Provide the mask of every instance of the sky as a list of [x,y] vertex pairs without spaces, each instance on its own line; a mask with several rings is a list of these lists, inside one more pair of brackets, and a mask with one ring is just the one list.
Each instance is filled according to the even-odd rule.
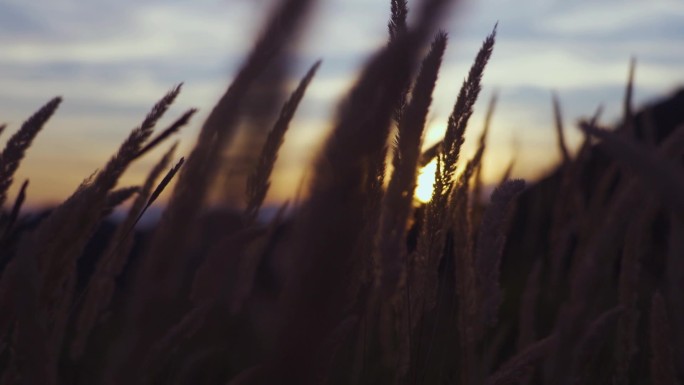
[[[87,177],[106,162],[133,127],[137,126],[153,104],[176,83],[184,82],[183,91],[160,128],[190,107],[199,108],[199,113],[177,138],[182,142],[177,155],[188,155],[205,116],[224,91],[249,50],[275,0],[31,0],[0,0],[0,122],[10,125],[0,140],[6,140],[30,115],[53,96],[64,96],[62,105],[33,143],[16,177],[12,197],[21,180],[30,178],[27,203],[34,206],[62,201]],[[459,88],[483,40],[498,21],[497,44],[483,80],[483,90],[466,134],[465,155],[472,153],[481,130],[488,99],[495,91],[499,96],[484,167],[485,182],[495,182],[511,160],[515,158],[514,176],[535,179],[551,168],[559,158],[553,128],[551,92],[560,97],[569,145],[576,147],[581,137],[574,124],[579,118],[592,115],[600,104],[604,109],[602,121],[608,125],[618,119],[631,56],[637,59],[635,102],[639,106],[665,96],[684,84],[684,26],[684,2],[671,0],[641,1],[472,0],[459,2],[441,26],[449,33],[449,42],[430,115],[425,147],[439,140]],[[292,72],[293,84],[317,58],[324,62],[308,91],[288,133],[275,170],[269,202],[279,202],[293,197],[305,170],[328,131],[337,101],[345,94],[368,57],[386,42],[389,0],[321,0],[301,40]],[[165,147],[133,165],[120,185],[140,184]]]

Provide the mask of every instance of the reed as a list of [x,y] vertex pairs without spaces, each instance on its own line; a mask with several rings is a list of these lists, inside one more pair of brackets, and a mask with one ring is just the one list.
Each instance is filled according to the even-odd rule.
[[[0,156],[0,207],[3,206],[7,196],[7,192],[13,181],[13,176],[25,154],[26,151],[31,144],[33,140],[56,110],[62,101],[61,97],[56,97],[50,101],[29,118],[13,136],[8,141]],[[7,125],[2,125],[3,131]]]
[[398,129],[398,140],[393,159],[393,171],[384,197],[378,244],[378,277],[377,284],[382,286],[383,298],[388,298],[397,294],[397,286],[401,281],[405,264],[406,250],[402,248],[402,241],[406,236],[406,224],[411,213],[413,196],[416,184],[416,173],[425,123],[432,99],[432,93],[436,83],[443,55],[446,48],[447,38],[446,33],[439,33],[433,41],[429,52],[423,60],[412,91],[410,101],[403,110]]
[[[499,94],[495,93],[490,98],[486,113],[482,132],[479,139],[478,146],[478,152],[481,147],[483,152],[484,152],[486,148],[486,143],[489,133]],[[473,197],[478,204],[482,201],[482,189],[483,185],[482,176],[482,172],[483,166],[481,161],[474,173]],[[481,214],[474,210],[473,214]]]
[[653,385],[672,385],[677,384],[677,377],[674,366],[674,358],[673,349],[671,343],[671,333],[672,327],[669,320],[664,299],[660,293],[655,293],[651,301],[650,322],[649,321],[650,333],[651,356],[650,363],[650,373]]
[[260,156],[259,161],[253,173],[248,179],[247,184],[247,196],[248,200],[245,214],[250,221],[254,221],[270,187],[270,183],[269,179],[276,161],[278,152],[284,140],[285,135],[296,110],[304,95],[309,84],[320,66],[321,61],[317,61],[308,71],[288,100],[286,101],[281,110],[280,115],[268,135]]
[[521,180],[511,180],[504,183],[493,192],[490,205],[485,213],[479,233],[475,254],[475,266],[479,295],[481,296],[480,305],[481,322],[490,327],[497,323],[497,314],[501,299],[499,284],[499,276],[501,259],[505,242],[507,219],[511,210],[511,204],[526,184]]
[[4,243],[7,242],[13,230],[13,226],[14,226],[18,218],[23,204],[26,197],[26,193],[29,183],[28,179],[23,182],[9,216],[7,221],[4,225],[4,231],[3,235],[0,239],[0,242]]
[[[67,200],[42,217],[23,215],[28,179],[20,188],[13,207],[0,213],[0,384],[356,384],[490,384],[678,384],[684,377],[683,292],[684,187],[681,182],[684,135],[684,92],[642,109],[633,106],[635,64],[632,60],[625,93],[623,118],[614,131],[599,123],[600,111],[578,124],[586,139],[575,153],[567,146],[558,96],[552,94],[552,110],[561,162],[548,176],[529,183],[513,178],[513,160],[488,200],[481,169],[490,157],[489,140],[498,93],[491,98],[473,157],[464,161],[461,151],[495,41],[497,26],[485,39],[453,105],[442,140],[421,153],[422,142],[448,40],[437,28],[450,0],[423,0],[410,19],[407,0],[389,1],[389,38],[365,64],[331,121],[332,128],[319,151],[293,204],[283,202],[272,220],[262,220],[276,161],[294,115],[321,63],[313,63],[275,117],[274,98],[289,75],[285,54],[296,44],[314,0],[284,0],[279,3],[233,81],[201,127],[195,147],[172,166],[176,143],[159,159],[139,186],[118,186],[125,169],[190,123],[197,110],[188,109],[155,135],[154,128],[182,90],[179,84],[162,97],[98,172],[93,173]],[[221,173],[222,153],[233,141],[241,121],[251,119],[247,134],[253,136],[261,127],[271,127],[247,177],[246,204],[217,209],[206,201]],[[56,97],[26,121],[0,154],[0,204],[5,202],[17,168],[30,145],[62,100]],[[432,200],[423,205],[413,198],[418,170],[434,159],[438,163]],[[136,225],[178,176],[161,220],[149,231]],[[108,214],[130,198],[131,204],[123,220],[113,226]],[[254,92],[268,93],[261,106]]]
[[[300,28],[313,1],[307,0],[288,0],[281,3],[272,16],[264,32],[230,86],[209,115],[202,128],[196,145],[188,157],[186,166],[180,174],[175,188],[133,285],[133,291],[145,294],[133,298],[128,311],[128,321],[132,327],[141,329],[143,338],[136,336],[121,342],[118,355],[121,365],[113,365],[111,369],[120,375],[121,381],[127,381],[149,345],[149,338],[155,339],[159,337],[159,316],[164,309],[171,305],[179,290],[184,268],[182,257],[187,250],[186,221],[194,221],[203,206],[210,184],[216,173],[220,153],[234,136],[241,106],[242,97],[265,68],[283,49]],[[151,310],[157,317],[146,316]],[[174,318],[169,313],[165,318]]]
[[87,341],[96,320],[104,310],[108,308],[115,290],[115,280],[122,272],[133,244],[130,238],[131,232],[142,214],[145,208],[149,206],[150,195],[156,180],[167,166],[178,144],[174,144],[152,169],[128,212],[127,216],[119,225],[97,265],[93,274],[83,295],[83,302],[78,304],[81,308],[76,321],[77,331],[71,344],[71,358],[75,360],[80,358],[85,350]]
[[558,146],[564,163],[568,163],[570,161],[570,157],[565,140],[564,132],[563,121],[560,104],[557,94],[553,94],[552,99],[553,109]]

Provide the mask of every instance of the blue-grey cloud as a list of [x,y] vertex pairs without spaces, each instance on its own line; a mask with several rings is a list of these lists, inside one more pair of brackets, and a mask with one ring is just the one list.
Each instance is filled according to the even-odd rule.
[[19,37],[42,37],[47,34],[48,29],[29,13],[28,10],[17,4],[7,3],[0,3],[0,36],[5,36],[4,40],[15,39]]

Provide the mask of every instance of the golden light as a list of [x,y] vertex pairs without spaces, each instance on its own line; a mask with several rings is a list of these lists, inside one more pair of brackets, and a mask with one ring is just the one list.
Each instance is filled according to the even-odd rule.
[[436,159],[434,159],[420,170],[417,179],[417,183],[415,192],[414,197],[422,203],[426,203],[430,200],[432,196],[435,178],[435,173],[437,165]]

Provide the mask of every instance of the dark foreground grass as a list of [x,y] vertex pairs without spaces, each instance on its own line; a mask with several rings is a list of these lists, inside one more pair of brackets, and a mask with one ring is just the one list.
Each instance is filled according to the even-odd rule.
[[[190,109],[154,137],[153,129],[181,90],[179,85],[162,98],[100,172],[85,180],[73,195],[38,221],[19,215],[29,187],[25,181],[12,207],[2,213],[0,235],[0,384],[605,384],[681,384],[684,376],[684,195],[682,161],[684,137],[684,93],[636,113],[631,105],[631,74],[625,97],[625,117],[613,131],[599,125],[598,117],[580,123],[586,140],[575,156],[565,146],[559,99],[552,98],[562,162],[553,174],[532,185],[505,177],[485,203],[480,199],[482,159],[486,156],[486,127],[474,158],[463,160],[460,152],[495,42],[496,28],[487,36],[458,94],[442,141],[421,155],[424,129],[448,36],[434,27],[449,4],[448,0],[425,0],[416,4],[414,24],[407,24],[407,1],[391,0],[388,44],[374,54],[339,107],[331,132],[312,166],[306,195],[287,216],[288,203],[267,223],[257,221],[279,150],[296,109],[321,62],[315,62],[280,110],[249,174],[244,206],[228,210],[209,210],[206,196],[219,174],[220,154],[231,144],[244,113],[244,97],[270,67],[284,65],[279,56],[294,45],[313,1],[283,0],[239,72],[202,127],[195,148],[158,180],[173,162],[174,143],[140,186],[116,188],[126,168],[188,123],[196,110]],[[26,121],[0,154],[0,204],[4,204],[15,173],[28,147],[62,101],[56,97]],[[173,177],[178,179],[160,223],[149,233],[136,232],[135,225]],[[433,198],[423,206],[412,200],[418,169],[436,157],[437,165]],[[126,218],[102,238],[105,218],[118,203],[134,198]]]

